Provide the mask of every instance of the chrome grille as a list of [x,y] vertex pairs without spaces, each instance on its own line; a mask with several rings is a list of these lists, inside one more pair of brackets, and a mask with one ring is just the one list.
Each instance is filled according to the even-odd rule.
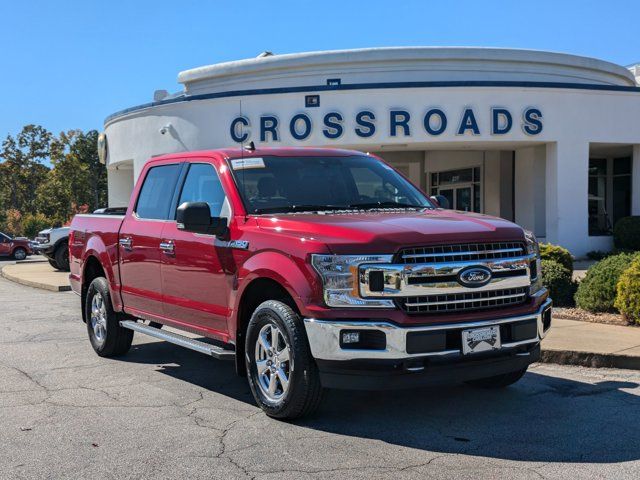
[[427,313],[440,313],[455,312],[476,309],[483,309],[508,306],[525,302],[527,298],[528,287],[516,288],[449,294],[402,298],[397,300],[398,306],[410,314]]
[[406,264],[451,262],[472,261],[478,261],[511,258],[522,256],[526,254],[526,248],[524,244],[520,242],[499,242],[495,243],[481,243],[463,244],[445,245],[411,248],[403,249],[399,255],[398,262]]

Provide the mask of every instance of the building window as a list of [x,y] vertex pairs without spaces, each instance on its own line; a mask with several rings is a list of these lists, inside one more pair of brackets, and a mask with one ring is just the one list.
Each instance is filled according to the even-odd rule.
[[448,199],[452,209],[466,211],[481,212],[481,171],[480,167],[459,169],[432,173],[430,178],[431,190],[431,195],[442,195]]
[[589,164],[588,210],[589,218],[589,236],[612,235],[613,226],[620,218],[631,215],[631,158],[626,156],[621,158],[590,158]]

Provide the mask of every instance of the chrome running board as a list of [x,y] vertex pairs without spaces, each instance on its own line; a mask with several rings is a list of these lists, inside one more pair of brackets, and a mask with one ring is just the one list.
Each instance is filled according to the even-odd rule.
[[226,350],[218,346],[210,344],[181,335],[149,326],[132,320],[124,320],[120,322],[120,326],[128,329],[154,337],[182,347],[183,347],[223,360],[233,360],[235,357],[235,352],[231,350]]

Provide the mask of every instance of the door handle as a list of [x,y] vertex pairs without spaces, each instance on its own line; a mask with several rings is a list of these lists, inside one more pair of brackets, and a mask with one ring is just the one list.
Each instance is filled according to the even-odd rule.
[[173,254],[175,246],[172,240],[167,242],[161,242],[159,246],[162,251],[166,254]]
[[119,239],[119,243],[124,249],[129,250],[131,249],[132,245],[132,238],[130,237],[127,237]]

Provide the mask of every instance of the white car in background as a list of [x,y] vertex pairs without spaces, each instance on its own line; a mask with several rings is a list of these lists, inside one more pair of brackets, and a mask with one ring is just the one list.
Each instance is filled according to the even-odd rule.
[[59,270],[69,271],[69,251],[68,247],[69,227],[61,227],[59,228],[50,228],[40,231],[35,239],[36,243],[35,250],[47,258],[51,266]]

